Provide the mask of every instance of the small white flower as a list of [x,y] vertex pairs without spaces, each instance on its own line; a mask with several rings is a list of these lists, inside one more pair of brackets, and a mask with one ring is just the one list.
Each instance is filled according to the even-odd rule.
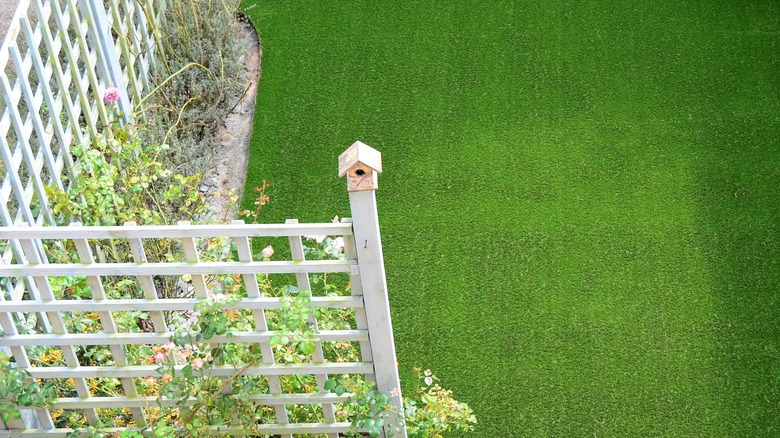
[[315,243],[321,244],[327,236],[325,235],[306,235],[302,237],[304,237],[309,240],[313,240],[317,242]]
[[329,241],[325,250],[327,252],[332,254],[339,253],[343,252],[344,248],[344,241],[343,237],[338,237]]
[[261,252],[261,256],[265,259],[270,259],[274,252],[272,245],[268,245],[268,246],[264,248]]

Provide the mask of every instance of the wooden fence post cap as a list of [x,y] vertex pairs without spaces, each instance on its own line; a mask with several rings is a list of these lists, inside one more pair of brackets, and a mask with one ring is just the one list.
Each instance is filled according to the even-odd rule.
[[339,156],[339,177],[347,176],[348,191],[376,190],[378,186],[377,174],[382,172],[381,153],[360,141],[357,141],[346,150]]

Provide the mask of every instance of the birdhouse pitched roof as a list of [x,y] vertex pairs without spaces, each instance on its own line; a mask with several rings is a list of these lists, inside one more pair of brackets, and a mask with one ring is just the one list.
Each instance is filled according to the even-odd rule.
[[370,168],[378,173],[382,173],[381,154],[382,153],[359,141],[357,141],[353,144],[339,156],[339,177],[346,175],[350,168],[358,164],[362,164]]

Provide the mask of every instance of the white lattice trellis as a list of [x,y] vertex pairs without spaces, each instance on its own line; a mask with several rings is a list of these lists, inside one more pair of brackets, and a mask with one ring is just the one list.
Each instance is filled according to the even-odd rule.
[[[71,227],[0,227],[0,239],[17,241],[22,248],[22,257],[0,266],[0,277],[12,283],[16,294],[0,304],[0,321],[4,334],[0,339],[0,345],[10,348],[19,366],[29,371],[34,379],[73,379],[77,396],[58,398],[56,409],[80,410],[90,424],[98,424],[98,410],[115,407],[132,409],[136,428],[148,425],[144,408],[156,403],[157,396],[140,396],[134,381],[156,374],[157,366],[135,362],[124,352],[127,345],[162,345],[172,337],[169,313],[193,311],[195,305],[211,296],[218,275],[241,274],[245,295],[227,308],[251,311],[254,328],[229,336],[215,336],[208,343],[260,344],[263,362],[244,369],[242,375],[265,376],[269,392],[250,395],[255,403],[274,407],[277,422],[255,425],[254,433],[283,434],[326,433],[334,437],[347,430],[349,423],[335,421],[334,404],[345,401],[348,395],[337,396],[323,388],[328,375],[359,374],[375,381],[374,343],[384,350],[388,340],[372,334],[366,316],[365,282],[361,277],[352,223],[302,224],[291,221],[283,225],[260,225],[198,226],[183,224],[177,226]],[[271,339],[277,332],[267,324],[267,311],[281,308],[280,298],[265,296],[258,286],[257,274],[294,274],[299,288],[310,289],[309,273],[340,273],[350,277],[352,294],[345,296],[312,296],[310,305],[317,308],[353,309],[357,326],[348,330],[322,330],[317,333],[316,349],[308,363],[277,364],[271,349]],[[302,235],[326,235],[344,237],[347,257],[343,260],[304,260]],[[253,260],[251,246],[252,237],[288,237],[291,257],[285,261]],[[195,296],[184,298],[159,298],[152,276],[182,276],[191,276]],[[337,342],[360,343],[361,362],[327,362],[322,345]],[[52,278],[82,276],[88,279],[91,295],[90,299],[73,299],[52,285]],[[232,239],[233,256],[218,262],[201,261],[202,242],[219,237]],[[98,262],[90,249],[97,241],[117,246],[125,245],[131,248],[135,260]],[[110,347],[114,364],[100,366],[85,366],[79,362],[78,347],[100,345]],[[66,362],[65,366],[36,366],[29,359],[28,350],[35,346],[57,347]],[[322,423],[289,424],[286,407],[292,405],[317,405],[322,413]],[[161,240],[172,242],[181,250],[177,261],[146,261],[145,249]],[[76,247],[79,262],[66,263],[39,259],[37,247],[42,243],[48,247]],[[308,393],[284,393],[280,380],[292,375],[314,375],[318,386]],[[117,316],[124,312],[142,312],[154,325],[148,332],[133,332],[117,323]],[[134,280],[129,289],[137,289],[142,295],[134,298],[114,298],[107,296],[104,286],[115,277]],[[86,312],[99,315],[96,333],[69,333],[66,321],[78,318]],[[40,433],[46,436],[65,436],[68,430],[57,429],[48,410],[35,409],[41,425],[39,432],[27,428],[26,435]],[[95,396],[91,383],[102,379],[120,379],[124,394],[115,397]],[[26,321],[34,314],[47,319],[52,328],[51,333],[20,333],[18,315]],[[233,375],[241,364],[224,364],[207,371],[211,375],[227,377]],[[240,433],[240,424],[221,431]],[[175,400],[165,400],[163,404],[172,405]]]
[[[66,174],[74,179],[70,148],[96,136],[112,117],[122,113],[125,118],[133,113],[133,104],[149,91],[149,70],[154,61],[152,23],[159,19],[165,0],[112,0],[105,3],[97,0],[22,0],[0,51],[0,159],[0,224],[7,226],[24,222],[28,224],[54,224],[54,216],[48,207],[45,186],[52,184],[62,189],[62,176]],[[116,114],[103,102],[103,91],[110,86],[116,86],[121,92]]]

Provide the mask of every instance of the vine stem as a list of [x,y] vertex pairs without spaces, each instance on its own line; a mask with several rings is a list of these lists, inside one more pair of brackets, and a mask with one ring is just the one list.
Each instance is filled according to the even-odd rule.
[[[222,394],[227,387],[234,382],[236,378],[249,368],[255,365],[258,361],[254,360],[247,363],[239,369],[227,379],[225,381],[220,389],[216,394]],[[196,412],[201,409],[202,406],[194,406],[187,419],[183,424],[188,424],[192,423],[194,417]]]

